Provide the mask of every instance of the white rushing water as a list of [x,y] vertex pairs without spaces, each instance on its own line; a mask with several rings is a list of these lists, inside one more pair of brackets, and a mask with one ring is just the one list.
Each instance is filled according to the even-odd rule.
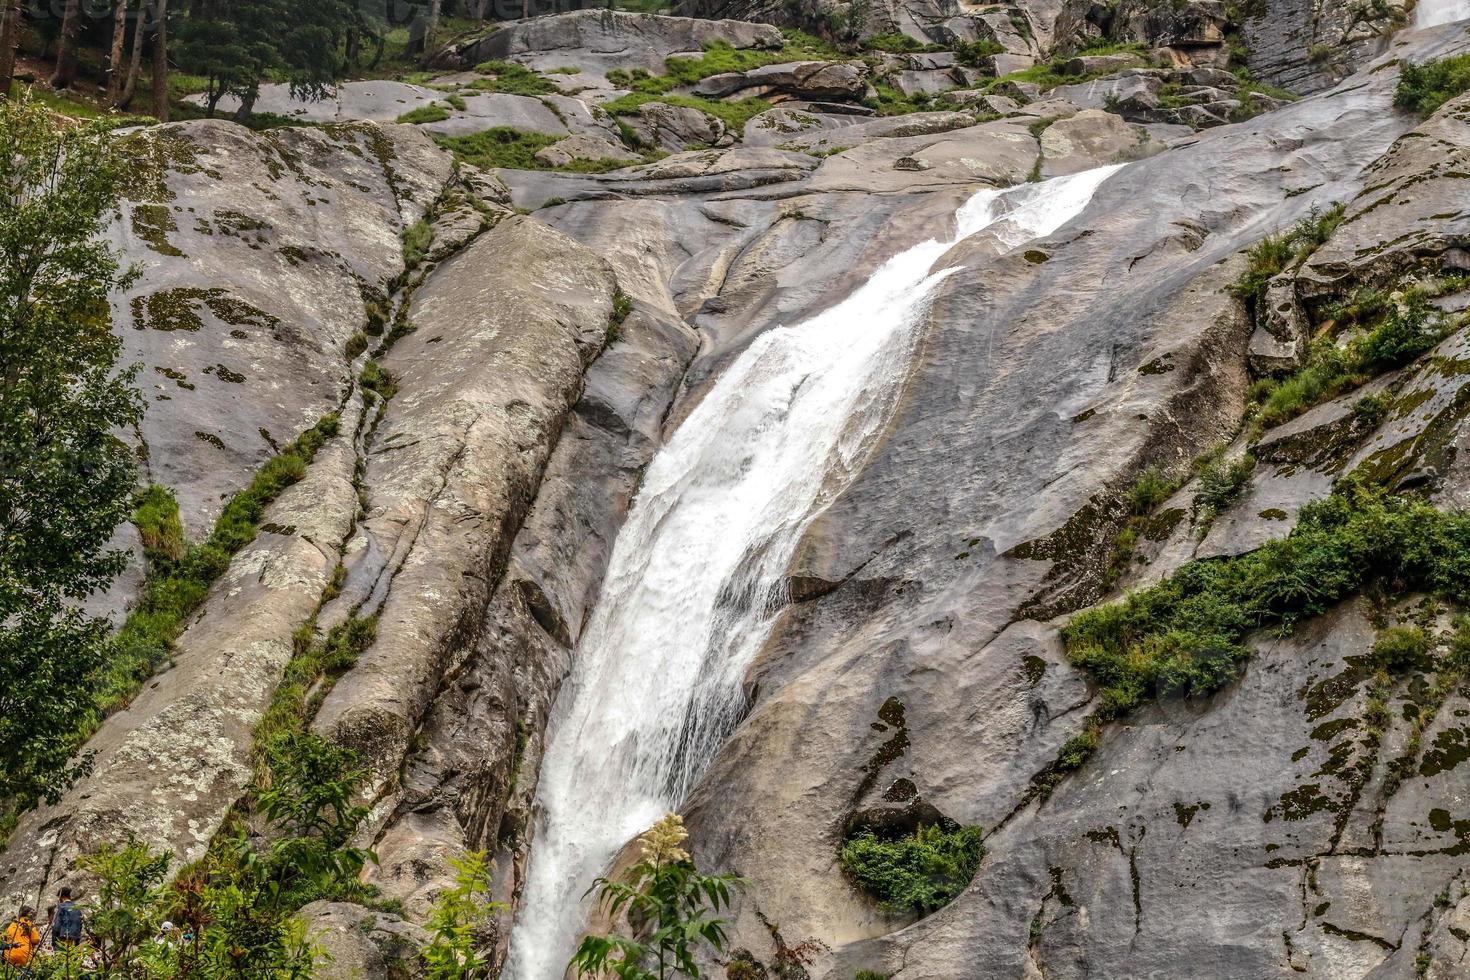
[[1414,11],[1414,28],[1425,28],[1470,19],[1470,0],[1419,0]]
[[582,895],[624,844],[680,803],[744,710],[741,682],[782,604],[785,574],[802,532],[858,468],[888,416],[910,362],[917,333],[935,286],[955,270],[932,268],[956,241],[985,231],[1005,250],[1050,233],[1081,211],[1114,166],[1041,183],[976,193],[956,214],[956,239],[923,242],[890,259],[842,303],[804,322],[765,332],[732,364],[654,458],[612,554],[603,590],[556,705],[539,785],[538,814],[529,875],[505,973],[515,980],[559,980],[589,912]]

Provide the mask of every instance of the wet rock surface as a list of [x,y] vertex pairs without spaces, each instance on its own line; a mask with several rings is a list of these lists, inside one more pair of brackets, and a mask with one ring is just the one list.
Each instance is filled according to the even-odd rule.
[[[1031,783],[1097,709],[1093,682],[1068,662],[1059,634],[1067,612],[1166,576],[1189,560],[1242,554],[1290,531],[1301,508],[1354,472],[1425,492],[1446,507],[1470,504],[1463,332],[1447,337],[1421,361],[1333,398],[1249,441],[1238,429],[1253,377],[1294,370],[1332,305],[1359,283],[1390,290],[1469,267],[1462,186],[1470,137],[1463,98],[1421,123],[1391,110],[1395,60],[1465,50],[1462,30],[1388,37],[1330,3],[1304,35],[1305,10],[1273,0],[1249,22],[1267,76],[1324,92],[1289,106],[1252,92],[1226,67],[1228,11],[1218,3],[1085,5],[1030,1],[1004,9],[923,1],[875,4],[859,33],[999,44],[988,65],[947,50],[780,63],[713,76],[612,119],[610,70],[659,72],[712,43],[775,52],[784,38],[756,16],[803,24],[832,8],[701,4],[738,22],[583,11],[506,24],[439,55],[447,90],[396,82],[350,83],[328,102],[303,104],[268,86],[258,107],[326,125],[255,134],[227,122],[194,122],[133,134],[150,159],[112,237],[145,272],[115,310],[129,355],[149,371],[148,478],[175,489],[192,538],[276,447],[339,407],[343,426],[217,585],[165,671],[96,735],[97,769],[58,805],[25,815],[0,863],[0,897],[55,890],[76,854],[129,834],[196,858],[246,786],[251,734],[303,626],[377,616],[377,638],[323,700],[314,730],[360,750],[373,768],[370,883],[403,905],[404,919],[341,903],[307,907],[344,977],[411,975],[422,923],[464,849],[493,852],[497,893],[515,909],[534,847],[534,797],[547,723],[645,466],[726,365],[763,332],[830,307],[907,246],[949,233],[956,208],[975,192],[1126,162],[1076,221],[1017,251],[990,234],[953,248],[896,415],[853,483],[814,523],[790,568],[791,604],[747,679],[750,709],[685,807],[700,862],[753,880],[735,913],[734,944],[771,959],[767,915],[791,942],[810,936],[832,948],[809,968],[818,980],[874,969],[902,980],[983,976],[1459,977],[1467,958],[1462,880],[1465,691],[1452,691],[1420,733],[1427,751],[1396,785],[1385,774],[1409,743],[1412,684],[1393,693],[1387,729],[1368,738],[1362,658],[1377,629],[1359,602],[1344,602],[1286,637],[1259,635],[1243,679],[1207,701],[1159,703],[1107,728],[1098,755],[1043,798]],[[883,913],[841,875],[836,848],[853,825],[903,827],[937,817],[985,827],[988,856],[956,902],[923,920]],[[1178,470],[1220,444],[1257,457],[1248,481],[1207,527],[1193,513],[1198,479],[1185,480],[1116,577],[1108,571],[1125,488],[1147,464]],[[1230,294],[1247,245],[1337,202],[1345,218],[1307,259],[1274,278],[1255,316]],[[502,126],[559,140],[536,153],[545,170],[456,170],[432,139]],[[475,89],[493,58],[558,76],[559,94],[528,96]],[[386,401],[362,391],[349,340],[387,310],[371,343],[396,389]],[[680,96],[770,101],[741,127],[679,102]],[[873,83],[934,97],[923,112],[877,116]],[[431,236],[419,267],[405,269],[402,235],[424,218]],[[1066,83],[989,80],[1052,58]],[[1343,55],[1314,60],[1303,45],[1344,31]],[[1100,39],[1146,44],[1149,54],[1086,54]],[[511,921],[505,915],[486,944],[498,965]],[[556,170],[611,159],[630,165],[605,174]],[[1435,298],[1458,312],[1463,290]]]

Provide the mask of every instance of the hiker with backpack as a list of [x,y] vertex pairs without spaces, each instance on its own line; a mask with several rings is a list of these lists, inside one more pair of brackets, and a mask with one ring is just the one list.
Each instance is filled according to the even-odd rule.
[[52,948],[75,947],[81,944],[83,937],[83,916],[81,907],[73,901],[71,888],[67,886],[59,890],[59,902],[53,917],[51,927]]
[[29,906],[25,906],[20,909],[17,917],[11,920],[4,932],[4,961],[7,966],[19,969],[23,975],[27,972],[41,942],[41,935],[34,923],[35,909]]

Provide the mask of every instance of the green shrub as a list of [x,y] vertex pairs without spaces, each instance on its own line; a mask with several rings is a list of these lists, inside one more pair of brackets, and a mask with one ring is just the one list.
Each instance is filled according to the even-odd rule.
[[[333,412],[259,469],[249,485],[231,498],[220,515],[209,538],[200,545],[182,547],[179,559],[169,558],[165,549],[152,550],[150,577],[134,609],[116,635],[114,656],[93,682],[94,712],[74,738],[79,747],[108,714],[128,704],[141,682],[167,663],[173,643],[184,624],[207,594],[210,586],[228,567],[231,556],[253,540],[265,508],[289,486],[301,479],[320,446],[338,430],[339,416]],[[168,528],[170,508],[161,495],[150,492],[144,496],[150,503],[151,515],[144,518],[156,528]],[[177,504],[172,505],[172,520],[177,520]]]
[[1225,461],[1222,454],[1210,454],[1200,465],[1198,486],[1193,499],[1193,509],[1196,521],[1207,524],[1230,504],[1244,487],[1255,467],[1255,458],[1247,453],[1231,461]]
[[[1310,344],[1304,366],[1288,378],[1259,385],[1253,391],[1255,423],[1266,428],[1290,420],[1308,409],[1363,384],[1380,373],[1402,367],[1429,350],[1447,335],[1449,328],[1422,294],[1414,293],[1388,307],[1388,311],[1374,327],[1343,347],[1327,336]],[[1387,401],[1376,401],[1364,406],[1365,411],[1387,410]]]
[[1399,79],[1394,103],[1399,108],[1414,112],[1422,118],[1430,116],[1445,103],[1470,89],[1470,53],[1425,62],[1420,65],[1401,63]]
[[956,39],[954,50],[958,63],[972,67],[982,67],[985,59],[991,56],[1004,53],[1005,49],[1000,43],[989,39],[970,42]]
[[1280,234],[1266,237],[1247,250],[1248,267],[1239,280],[1231,287],[1231,291],[1254,309],[1257,300],[1263,295],[1268,281],[1292,264],[1301,262],[1324,243],[1343,221],[1346,206],[1339,204],[1325,210],[1314,207],[1291,228]]
[[385,400],[391,399],[397,391],[397,383],[389,371],[381,366],[376,360],[370,359],[364,365],[359,378],[360,383],[364,389]]
[[1427,661],[1431,645],[1429,635],[1420,627],[1393,627],[1380,633],[1370,650],[1370,659],[1374,666],[1391,674],[1402,675],[1417,667],[1422,667]]
[[1131,514],[1135,516],[1143,516],[1148,514],[1170,497],[1177,489],[1177,482],[1168,478],[1158,465],[1148,465],[1138,476],[1127,494]]
[[879,971],[864,969],[856,972],[854,976],[854,980],[890,980],[891,975]]
[[1167,580],[1117,602],[1079,612],[1061,631],[1069,658],[1092,673],[1102,687],[1099,721],[1117,718],[1153,697],[1205,695],[1234,680],[1249,653],[1243,637],[1254,629],[1276,627],[1287,631],[1301,618],[1317,615],[1373,582],[1384,582],[1397,591],[1423,591],[1457,603],[1470,602],[1470,515],[1440,512],[1428,503],[1346,480],[1327,499],[1304,506],[1292,534],[1239,557],[1189,562]]
[[349,339],[345,346],[344,352],[347,359],[352,360],[365,351],[368,345],[368,339],[366,334],[362,331],[356,331]]
[[880,838],[870,831],[862,831],[845,842],[840,853],[840,864],[853,880],[889,911],[927,915],[947,905],[970,884],[984,854],[983,836],[980,827],[968,826],[948,831],[936,826],[920,826],[912,835],[894,839]]
[[1393,304],[1384,320],[1361,339],[1355,352],[1363,368],[1376,374],[1403,366],[1435,346],[1444,337],[1444,332],[1431,318],[1431,308],[1426,298],[1412,293],[1401,302]]

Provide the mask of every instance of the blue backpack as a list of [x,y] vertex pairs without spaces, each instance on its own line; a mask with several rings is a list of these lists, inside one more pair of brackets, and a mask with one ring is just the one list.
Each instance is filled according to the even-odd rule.
[[54,938],[72,942],[80,942],[82,938],[83,926],[81,909],[75,903],[67,901],[57,907],[53,924],[53,934]]

